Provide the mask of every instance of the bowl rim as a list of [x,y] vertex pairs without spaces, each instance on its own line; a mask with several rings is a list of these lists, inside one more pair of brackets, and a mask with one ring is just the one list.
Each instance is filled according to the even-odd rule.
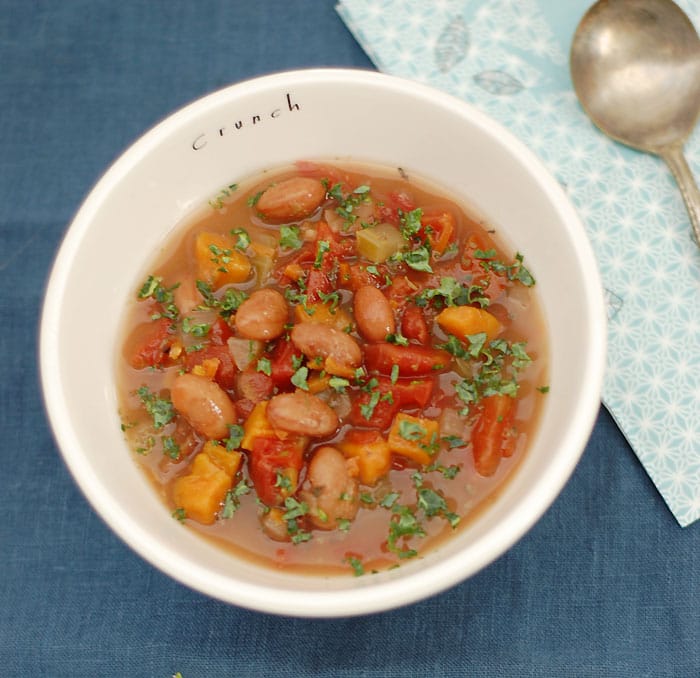
[[[339,68],[308,68],[275,72],[233,83],[196,99],[166,116],[129,145],[112,163],[89,190],[67,228],[47,278],[39,325],[39,369],[44,405],[57,447],[74,480],[103,522],[146,561],[188,587],[233,605],[268,613],[306,617],[337,617],[373,613],[401,607],[439,593],[476,574],[519,541],[551,505],[568,481],[585,448],[599,411],[606,357],[606,317],[602,283],[593,251],[579,216],[563,190],[538,157],[510,131],[471,104],[426,84],[370,70]],[[479,539],[475,557],[465,564],[457,553],[429,565],[430,576],[416,587],[413,575],[344,590],[295,591],[239,582],[235,583],[164,550],[162,546],[151,548],[147,533],[124,514],[115,517],[108,497],[100,496],[101,481],[80,463],[84,454],[70,424],[68,410],[61,401],[62,383],[55,346],[60,324],[60,302],[72,261],[94,214],[109,191],[162,137],[204,111],[215,101],[284,85],[327,82],[344,83],[385,88],[459,113],[482,130],[497,138],[535,179],[568,226],[583,267],[591,274],[585,290],[588,313],[599,322],[589,323],[586,381],[580,388],[580,406],[572,416],[561,445],[564,450],[547,469],[538,490],[515,516],[509,517],[507,533],[491,534]]]

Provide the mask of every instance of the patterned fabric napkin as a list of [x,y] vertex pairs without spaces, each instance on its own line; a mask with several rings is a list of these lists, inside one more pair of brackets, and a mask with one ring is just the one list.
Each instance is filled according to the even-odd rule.
[[[342,0],[336,10],[380,71],[428,83],[468,101],[504,125],[534,151],[565,188],[585,224],[599,262],[608,300],[609,352],[603,400],[682,527],[700,518],[700,252],[693,242],[689,221],[678,189],[662,160],[612,142],[592,125],[579,106],[569,77],[568,54],[575,27],[593,0],[434,0]],[[686,144],[686,157],[697,178],[700,174],[700,130]],[[677,0],[697,27],[700,23],[700,0]]]

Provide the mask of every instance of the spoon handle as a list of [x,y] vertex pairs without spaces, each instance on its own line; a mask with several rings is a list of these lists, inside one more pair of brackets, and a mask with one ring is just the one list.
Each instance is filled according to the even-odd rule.
[[683,153],[683,149],[681,145],[674,145],[664,149],[661,156],[667,164],[678,184],[689,216],[693,231],[696,243],[700,248],[700,191],[695,180]]

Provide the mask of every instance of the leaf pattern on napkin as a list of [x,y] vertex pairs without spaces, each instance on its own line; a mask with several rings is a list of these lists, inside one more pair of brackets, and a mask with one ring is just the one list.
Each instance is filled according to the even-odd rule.
[[469,29],[462,16],[456,16],[448,23],[442,31],[437,40],[434,52],[435,61],[439,70],[443,73],[447,73],[451,70],[466,57],[469,47]]
[[606,288],[604,291],[607,310],[607,316],[609,320],[613,319],[621,309],[624,303],[622,298],[611,290]]
[[489,93],[501,96],[508,96],[516,94],[524,89],[524,85],[516,78],[502,71],[494,70],[489,70],[476,74],[473,78],[474,82]]

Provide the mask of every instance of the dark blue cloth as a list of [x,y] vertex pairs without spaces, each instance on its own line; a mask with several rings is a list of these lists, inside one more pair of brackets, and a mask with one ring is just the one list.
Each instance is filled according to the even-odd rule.
[[700,676],[700,524],[680,529],[606,411],[602,409],[586,453],[566,488],[540,522],[509,552],[472,579],[432,599],[388,613],[329,621],[274,617],[233,607],[207,598],[170,580],[140,559],[112,534],[86,503],[63,464],[46,423],[36,371],[37,325],[43,289],[52,259],[73,213],[106,166],[137,136],[182,104],[236,80],[293,67],[326,66],[372,67],[335,13],[332,0],[200,1],[84,0],[0,0],[0,385],[0,671],[3,676],[115,676],[167,678],[179,670],[184,678],[243,676],[577,676]]

